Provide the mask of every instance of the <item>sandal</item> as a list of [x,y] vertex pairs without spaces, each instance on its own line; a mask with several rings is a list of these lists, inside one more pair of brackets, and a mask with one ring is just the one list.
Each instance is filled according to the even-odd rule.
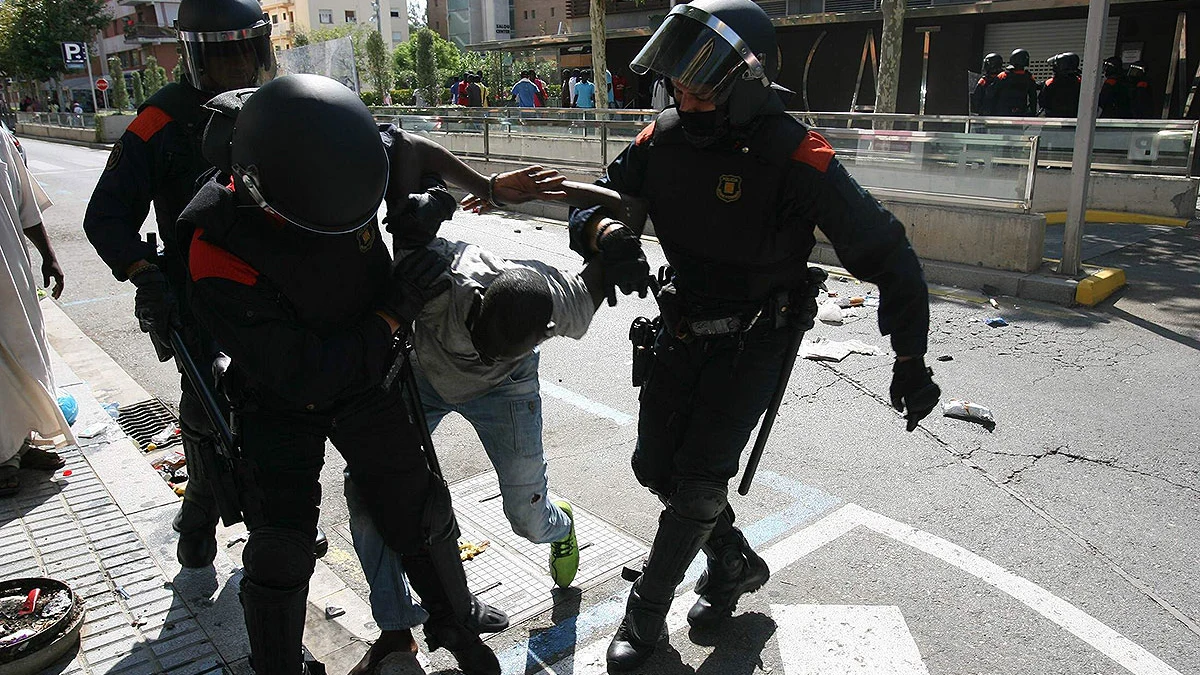
[[27,469],[49,471],[55,471],[65,466],[66,460],[56,452],[43,450],[33,446],[28,446],[27,450],[22,454],[20,462],[20,468]]
[[6,497],[14,495],[20,491],[21,485],[19,470],[15,467],[9,466],[2,466],[0,469],[0,497]]

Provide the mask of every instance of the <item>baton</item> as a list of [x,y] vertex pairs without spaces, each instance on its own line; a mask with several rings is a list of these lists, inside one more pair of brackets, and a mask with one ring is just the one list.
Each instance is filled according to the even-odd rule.
[[738,493],[743,496],[747,495],[756,472],[784,395],[786,391],[795,362],[806,331],[796,328],[784,360],[782,369],[779,374],[776,387],[766,411],[753,448],[751,452],[741,481],[738,488]]
[[431,434],[421,401],[417,382],[411,360],[412,346],[403,335],[396,338],[395,355],[391,366],[386,373],[382,386],[385,391],[389,391],[398,378],[403,378],[400,393],[406,404],[411,421],[416,426],[426,459],[432,473],[445,482],[433,444]]

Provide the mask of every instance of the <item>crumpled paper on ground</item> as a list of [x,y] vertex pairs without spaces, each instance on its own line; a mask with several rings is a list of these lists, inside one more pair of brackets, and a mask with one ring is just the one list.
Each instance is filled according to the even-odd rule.
[[817,338],[812,340],[806,340],[802,343],[799,353],[799,357],[812,360],[840,362],[852,353],[870,356],[877,356],[883,354],[879,348],[859,340],[835,341],[822,338]]

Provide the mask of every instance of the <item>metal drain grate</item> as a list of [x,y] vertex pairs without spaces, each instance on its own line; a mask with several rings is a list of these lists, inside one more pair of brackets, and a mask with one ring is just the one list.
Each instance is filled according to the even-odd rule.
[[170,434],[163,443],[153,439],[168,427],[178,427],[178,418],[159,399],[150,399],[118,409],[117,423],[127,435],[134,439],[142,450],[146,450],[148,444],[154,442],[158,451],[182,444],[182,435],[176,433]]

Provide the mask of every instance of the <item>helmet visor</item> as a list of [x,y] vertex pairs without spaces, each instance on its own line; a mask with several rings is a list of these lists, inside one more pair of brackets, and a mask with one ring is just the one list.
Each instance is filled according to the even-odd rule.
[[718,92],[730,84],[739,72],[744,79],[762,79],[765,87],[769,84],[761,62],[748,46],[729,26],[713,15],[690,5],[676,5],[630,64],[631,71],[639,75],[655,72],[696,93]]
[[264,22],[251,28],[237,31],[215,32],[198,32],[180,31],[180,38],[186,71],[193,86],[212,94],[217,94],[232,90],[259,86],[274,78],[276,71],[276,63],[270,41],[271,28],[269,23]]

